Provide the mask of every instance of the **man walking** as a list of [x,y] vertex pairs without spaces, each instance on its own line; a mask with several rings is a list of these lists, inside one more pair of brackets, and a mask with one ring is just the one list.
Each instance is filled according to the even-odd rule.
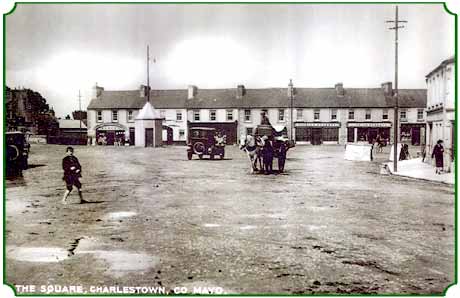
[[62,161],[62,166],[64,171],[64,175],[63,179],[66,183],[66,191],[62,200],[62,204],[66,204],[66,200],[72,190],[74,185],[77,189],[80,200],[80,204],[88,202],[83,199],[81,189],[81,182],[78,180],[81,176],[81,166],[77,158],[73,154],[74,149],[71,147],[67,147],[66,151],[66,155]]

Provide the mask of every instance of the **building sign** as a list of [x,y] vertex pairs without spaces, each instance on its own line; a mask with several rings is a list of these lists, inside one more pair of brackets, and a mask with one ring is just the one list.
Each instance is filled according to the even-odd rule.
[[326,127],[340,128],[340,123],[338,122],[300,122],[296,122],[295,125],[295,127],[319,127],[317,128]]
[[392,127],[391,122],[348,122],[347,125],[347,127]]
[[111,131],[122,130],[126,130],[123,127],[114,125],[105,125],[103,126],[95,128],[99,131]]

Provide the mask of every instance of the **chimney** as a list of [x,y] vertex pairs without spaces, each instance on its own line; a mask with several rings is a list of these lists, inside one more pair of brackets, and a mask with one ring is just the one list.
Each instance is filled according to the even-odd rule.
[[104,90],[104,88],[97,85],[97,84],[96,82],[95,86],[92,87],[92,90],[91,99],[95,99],[99,98]]
[[237,88],[237,98],[239,99],[243,97],[246,93],[246,91],[244,85],[238,85]]
[[148,87],[145,85],[140,85],[140,90],[139,88],[140,93],[140,97],[142,98],[147,97],[148,93],[147,93],[148,91]]
[[197,87],[192,85],[189,85],[188,88],[188,99],[194,99],[197,94]]
[[335,88],[337,95],[337,96],[342,97],[344,96],[344,92],[343,83],[337,83],[336,85],[335,83]]
[[384,95],[388,96],[392,96],[393,95],[392,82],[384,82],[386,83],[382,83],[381,86],[384,93]]
[[294,87],[292,81],[292,79],[290,79],[290,81],[288,85],[287,94],[288,98],[292,97],[290,96],[292,95],[296,94],[295,93]]

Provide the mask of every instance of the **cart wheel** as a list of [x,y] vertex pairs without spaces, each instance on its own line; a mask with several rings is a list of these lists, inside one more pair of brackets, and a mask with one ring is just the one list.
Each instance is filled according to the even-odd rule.
[[193,153],[191,152],[187,152],[187,156],[188,160],[191,160],[193,155]]

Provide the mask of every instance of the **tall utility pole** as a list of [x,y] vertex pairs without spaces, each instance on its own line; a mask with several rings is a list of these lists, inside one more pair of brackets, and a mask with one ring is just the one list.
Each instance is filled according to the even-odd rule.
[[149,53],[149,45],[147,45],[147,101],[150,102],[150,92],[149,75],[149,60],[150,62]]
[[398,24],[403,23],[407,23],[407,21],[399,20],[398,11],[398,6],[396,6],[395,11],[395,20],[387,21],[385,23],[393,23],[395,27],[388,28],[391,30],[395,30],[395,82],[393,95],[395,100],[394,115],[394,153],[393,157],[394,161],[393,164],[394,168],[394,172],[397,172],[398,150],[397,151],[398,144],[398,140],[399,136],[398,131],[399,126],[398,121],[398,92],[398,30],[405,27]]
[[80,89],[78,94],[79,102],[79,132],[80,138],[79,136],[80,140],[82,136],[82,119],[81,102],[81,96]]
[[294,137],[293,132],[294,131],[293,124],[293,86],[292,79],[290,79],[289,87],[290,93],[290,133],[291,141],[294,141]]

